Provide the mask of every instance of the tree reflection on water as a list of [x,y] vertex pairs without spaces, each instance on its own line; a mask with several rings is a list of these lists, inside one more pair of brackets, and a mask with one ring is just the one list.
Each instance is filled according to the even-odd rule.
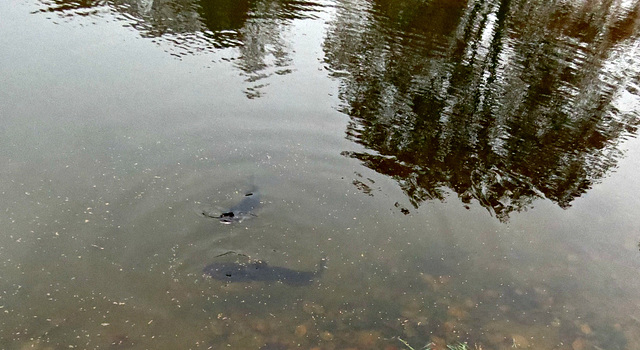
[[[415,207],[428,200],[444,200],[453,191],[466,206],[476,201],[503,222],[514,212],[525,210],[537,199],[546,197],[565,209],[614,168],[621,155],[620,143],[637,132],[640,61],[640,48],[637,43],[640,8],[639,1],[615,2],[600,0],[546,2],[517,0],[464,1],[460,0],[372,0],[338,0],[323,43],[326,66],[341,83],[340,110],[350,117],[346,138],[363,145],[367,151],[342,153],[360,161],[366,166],[397,181]],[[283,35],[293,19],[312,18],[324,5],[305,1],[193,0],[96,0],[90,1],[42,0],[45,6],[40,12],[57,13],[62,17],[94,15],[113,10],[144,37],[167,43],[168,51],[178,57],[236,47],[238,54],[233,60],[250,85],[245,91],[247,98],[261,97],[268,77],[294,72],[291,53],[295,50]]]
[[248,98],[260,97],[262,88],[266,85],[262,80],[273,75],[289,74],[292,70],[290,56],[293,50],[283,36],[292,20],[313,17],[312,11],[319,5],[314,3],[288,0],[280,1],[218,0],[88,0],[80,1],[58,0],[42,0],[44,7],[37,12],[57,14],[61,19],[70,19],[74,17],[95,16],[105,17],[113,15],[138,31],[142,37],[154,40],[173,56],[181,58],[186,56],[211,53],[228,48],[237,48],[239,56],[231,58],[251,86],[246,89],[245,93]]
[[548,198],[565,209],[614,168],[621,154],[619,145],[625,138],[636,134],[640,53],[637,43],[639,2],[625,6],[601,1],[547,3],[542,1],[460,1],[438,0],[429,2],[377,0],[372,2],[344,1],[330,27],[325,44],[326,62],[343,83],[341,90],[342,111],[351,117],[346,136],[369,150],[365,152],[343,152],[345,156],[357,159],[371,169],[394,178],[416,207],[426,200],[444,199],[448,190],[454,191],[465,204],[476,201],[502,221],[508,220],[510,213],[525,210],[538,198]]

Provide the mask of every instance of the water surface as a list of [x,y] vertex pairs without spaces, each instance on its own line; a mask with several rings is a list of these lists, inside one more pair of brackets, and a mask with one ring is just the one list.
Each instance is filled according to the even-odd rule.
[[[633,1],[360,1],[34,0],[0,3],[0,77],[0,149],[2,206],[0,212],[0,348],[269,349],[403,349],[403,339],[417,349],[431,342],[435,349],[462,342],[485,349],[640,349],[640,180],[640,142],[636,139],[640,106],[639,2]],[[313,271],[322,257],[327,257],[326,269],[310,285],[255,281],[226,283],[203,275],[203,268],[214,263],[248,264],[260,260],[285,271]],[[250,219],[226,225],[201,213],[234,207],[253,187],[260,190],[260,208]]]

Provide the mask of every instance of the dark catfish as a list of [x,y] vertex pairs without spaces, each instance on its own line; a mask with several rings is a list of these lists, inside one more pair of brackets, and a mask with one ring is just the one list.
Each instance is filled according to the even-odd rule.
[[298,286],[307,285],[311,284],[315,278],[319,278],[325,269],[327,259],[323,259],[318,263],[316,271],[303,271],[295,270],[283,267],[270,266],[265,262],[259,260],[243,264],[234,262],[223,262],[213,263],[205,267],[203,271],[207,275],[218,280],[230,282],[244,282],[259,281],[272,282],[279,281],[286,284]]
[[230,224],[236,222],[241,222],[246,219],[255,216],[254,211],[259,208],[261,202],[260,195],[255,186],[252,190],[245,194],[245,195],[239,203],[217,215],[205,211],[201,212],[204,216],[217,219],[224,224]]

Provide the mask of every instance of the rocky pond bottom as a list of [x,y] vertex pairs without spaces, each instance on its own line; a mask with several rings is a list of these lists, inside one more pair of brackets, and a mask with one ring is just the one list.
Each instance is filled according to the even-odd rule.
[[[367,292],[347,294],[329,287],[330,281],[320,278],[310,286],[293,286],[276,280],[270,283],[259,281],[226,283],[205,276],[191,287],[175,282],[166,290],[176,307],[172,317],[163,321],[161,315],[143,323],[130,320],[116,324],[103,323],[95,334],[87,339],[88,348],[138,349],[147,348],[170,348],[175,345],[186,348],[283,350],[306,349],[310,350],[427,349],[559,349],[567,350],[598,349],[631,349],[629,342],[638,341],[634,323],[625,324],[592,315],[586,320],[579,308],[568,303],[563,305],[542,287],[486,289],[465,297],[459,290],[464,281],[448,275],[433,275],[421,273],[411,285],[371,289]],[[59,324],[37,340],[28,332],[16,336],[20,349],[56,349],[65,344],[73,344],[69,348],[83,348],[74,336],[61,337],[55,331],[70,326],[71,318],[50,320]],[[310,288],[319,290],[312,295],[307,294]],[[148,328],[157,324],[157,328],[150,333]],[[136,313],[136,306],[131,306],[130,313]],[[128,309],[128,304],[117,307]]]
[[[497,349],[504,350],[517,348],[578,350],[585,349],[625,349],[628,341],[624,333],[630,334],[632,330],[617,323],[591,323],[569,316],[571,311],[567,310],[566,316],[546,314],[543,310],[553,304],[552,298],[544,291],[502,290],[487,290],[477,297],[454,301],[446,297],[451,280],[448,276],[423,276],[425,291],[438,291],[437,303],[426,303],[433,308],[425,307],[424,301],[400,292],[387,291],[389,300],[396,300],[388,308],[403,305],[398,314],[390,312],[376,320],[375,315],[367,305],[351,302],[330,306],[308,301],[300,301],[293,305],[288,318],[237,312],[221,313],[207,325],[211,336],[208,345],[212,350],[228,347],[242,349],[309,349],[314,350],[355,349],[446,349],[464,343],[470,349]],[[527,299],[541,310],[521,310],[513,304],[514,299]],[[495,314],[494,321],[478,323],[479,319],[486,319],[491,309]]]

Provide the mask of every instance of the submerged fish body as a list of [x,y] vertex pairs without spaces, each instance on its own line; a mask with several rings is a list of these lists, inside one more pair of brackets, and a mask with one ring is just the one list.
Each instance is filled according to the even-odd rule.
[[256,261],[245,264],[225,262],[213,263],[205,267],[203,271],[205,274],[215,279],[228,282],[249,282],[253,281],[274,282],[278,281],[286,284],[298,286],[313,284],[314,279],[320,277],[323,272],[326,265],[326,259],[322,259],[318,265],[317,271],[302,271],[281,267],[273,267],[262,261]]
[[246,219],[255,216],[254,211],[259,208],[261,203],[260,194],[254,189],[247,193],[239,203],[218,215],[214,215],[205,211],[201,212],[204,216],[217,219],[224,224],[229,224],[237,222],[241,222]]

